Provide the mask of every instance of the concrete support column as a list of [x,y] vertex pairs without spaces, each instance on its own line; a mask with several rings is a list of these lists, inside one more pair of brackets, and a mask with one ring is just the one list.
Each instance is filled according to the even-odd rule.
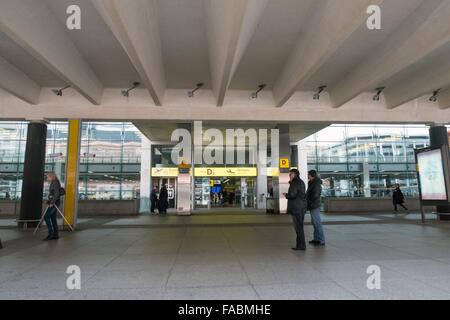
[[260,159],[258,152],[258,146],[254,146],[252,149],[253,160],[257,167],[256,191],[256,209],[266,209],[266,198],[268,195],[267,169],[267,162],[266,164],[267,159]]
[[364,195],[366,198],[370,198],[371,196],[370,177],[369,163],[367,162],[365,162],[369,160],[367,158],[364,163],[363,164],[363,181],[364,191]]
[[285,214],[287,209],[287,200],[283,194],[288,192],[289,186],[289,169],[284,169],[280,168],[280,164],[280,159],[286,158],[291,160],[290,151],[290,146],[289,125],[284,124],[278,125],[279,133],[279,150],[272,150],[272,166],[280,169],[278,177],[273,177],[273,189],[274,203],[275,213],[281,214]]
[[141,144],[141,159],[140,182],[140,205],[139,212],[142,214],[150,214],[150,195],[152,187],[151,168],[151,159],[152,155],[151,141],[147,137],[143,136]]
[[268,195],[268,191],[267,172],[267,166],[265,165],[258,165],[258,174],[256,183],[257,201],[257,208],[260,209],[266,209],[266,199]]
[[[30,122],[28,126],[24,165],[21,203],[20,214],[20,220],[39,220],[42,214],[43,194],[43,189],[45,170],[46,141],[47,135],[47,125],[44,121]],[[22,223],[18,223],[20,228]],[[30,227],[32,224],[28,224]]]
[[[444,125],[437,124],[429,128],[430,142],[430,147],[439,147],[443,145],[445,146],[446,150],[449,150],[449,140],[447,129]],[[444,206],[437,206],[437,211],[441,220],[450,220],[450,206]]]
[[298,169],[300,173],[300,178],[304,181],[306,186],[307,186],[308,176],[308,161],[307,148],[307,144],[306,140],[302,140],[297,143],[297,147],[298,157],[297,155],[298,163]]
[[[193,159],[194,151],[193,146],[194,145],[190,144],[191,148],[190,152],[190,156],[186,154],[182,154],[178,160],[179,170],[177,182],[177,215],[191,215],[192,211],[194,207],[195,196],[193,195],[194,191],[193,180],[194,170]],[[191,124],[179,124],[179,128],[187,130],[191,133],[191,137],[193,132]]]
[[67,221],[64,222],[64,227],[67,227],[67,222],[74,228],[76,227],[78,215],[78,207],[79,175],[80,153],[81,142],[82,120],[69,120],[69,125],[67,147],[66,170],[66,177],[65,184],[66,194],[64,198],[64,215]]

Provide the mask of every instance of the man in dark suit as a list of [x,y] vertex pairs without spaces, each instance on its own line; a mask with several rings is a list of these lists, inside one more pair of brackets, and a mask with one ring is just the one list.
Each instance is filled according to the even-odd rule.
[[287,195],[285,192],[284,196],[288,199],[287,213],[292,215],[294,226],[297,236],[296,243],[296,247],[291,249],[297,251],[302,250],[302,251],[306,250],[305,236],[304,231],[304,218],[307,208],[305,183],[301,180],[299,171],[296,169],[292,169],[289,174],[290,180],[290,184],[289,189]]
[[158,191],[157,186],[154,186],[154,187],[151,192],[150,198],[151,202],[151,213],[155,213],[155,209],[157,208],[158,195]]
[[168,202],[168,191],[166,186],[164,185],[163,185],[160,191],[159,196],[158,206],[158,210],[160,214],[165,215],[167,214]]

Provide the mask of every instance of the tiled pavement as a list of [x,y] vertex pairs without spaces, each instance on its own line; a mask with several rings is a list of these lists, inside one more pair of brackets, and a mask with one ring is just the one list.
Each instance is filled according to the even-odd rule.
[[[9,221],[1,221],[0,234],[4,247],[0,252],[0,299],[304,299],[450,299],[450,223],[432,220],[422,225],[417,214],[395,218],[391,215],[347,216],[324,216],[327,247],[315,248],[311,247],[305,252],[294,252],[290,250],[295,237],[288,217],[251,215],[220,216],[206,215],[189,217],[143,217],[134,220],[130,218],[82,220],[79,232],[64,233],[58,242],[42,242],[44,229],[37,236],[8,227]],[[82,282],[81,291],[66,290],[66,268],[70,265],[80,265]],[[374,264],[381,267],[381,290],[367,290],[367,267]],[[312,227],[308,224],[305,228],[308,236],[312,235]]]

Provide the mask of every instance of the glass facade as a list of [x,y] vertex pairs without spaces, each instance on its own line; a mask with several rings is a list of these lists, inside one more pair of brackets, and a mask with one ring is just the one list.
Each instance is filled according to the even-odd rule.
[[[20,199],[22,186],[23,174],[23,165],[25,154],[27,131],[27,122],[0,122],[0,199],[7,200],[13,200]],[[63,183],[64,180],[67,138],[68,129],[67,122],[54,122],[48,125],[47,133],[46,156],[46,171],[53,171],[57,173]],[[43,190],[47,190],[47,184]]]
[[319,172],[324,182],[323,195],[329,197],[387,197],[391,195],[392,186],[398,182],[407,196],[418,196],[418,191],[414,153],[414,148],[422,148],[429,145],[428,127],[422,126],[354,125],[333,125],[307,138],[308,160],[308,170],[314,169]]
[[[134,199],[139,197],[141,137],[140,132],[130,123],[121,123],[87,122],[83,123],[80,153],[80,174],[79,193],[80,199],[100,200],[105,199]],[[0,200],[18,200],[21,196],[22,180],[27,131],[27,122],[0,122]],[[48,125],[46,152],[46,171],[54,171],[63,183],[64,182],[68,129],[68,122],[53,122]],[[46,184],[43,190],[47,190]]]
[[81,137],[80,160],[80,174],[79,195],[80,199],[95,200],[127,200],[139,198],[140,182],[141,134],[135,126],[130,123],[87,122],[83,124]]
[[[396,125],[332,125],[307,138],[308,168],[318,170],[324,181],[324,196],[333,197],[389,197],[393,184],[399,183],[407,196],[417,196],[418,192],[415,168],[414,149],[429,146],[428,130],[427,126],[413,125],[402,126]],[[82,128],[80,158],[80,176],[79,191],[80,199],[99,200],[123,200],[140,198],[141,133],[131,123],[121,122],[84,122]],[[19,199],[21,195],[23,164],[26,142],[27,122],[6,122],[0,122],[0,200],[12,200]],[[68,122],[53,122],[48,125],[46,171],[55,171],[64,183],[64,177],[68,131]],[[154,145],[152,149],[152,168],[176,168],[170,157],[173,146],[167,145]],[[297,164],[296,146],[292,146],[292,165]]]

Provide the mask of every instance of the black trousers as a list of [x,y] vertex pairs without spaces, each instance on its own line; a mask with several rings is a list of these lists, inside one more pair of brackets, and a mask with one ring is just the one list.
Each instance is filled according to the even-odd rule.
[[296,248],[302,249],[306,249],[306,244],[304,230],[304,222],[305,212],[301,212],[303,213],[292,213],[293,222],[297,237],[296,240]]
[[58,237],[58,233],[57,214],[57,210],[55,206],[53,206],[48,208],[46,213],[44,217],[48,230],[48,235],[51,237]]
[[394,203],[394,209],[396,213],[398,211],[398,207],[397,206],[399,205],[406,210],[408,210],[406,206],[404,204],[400,203]]

